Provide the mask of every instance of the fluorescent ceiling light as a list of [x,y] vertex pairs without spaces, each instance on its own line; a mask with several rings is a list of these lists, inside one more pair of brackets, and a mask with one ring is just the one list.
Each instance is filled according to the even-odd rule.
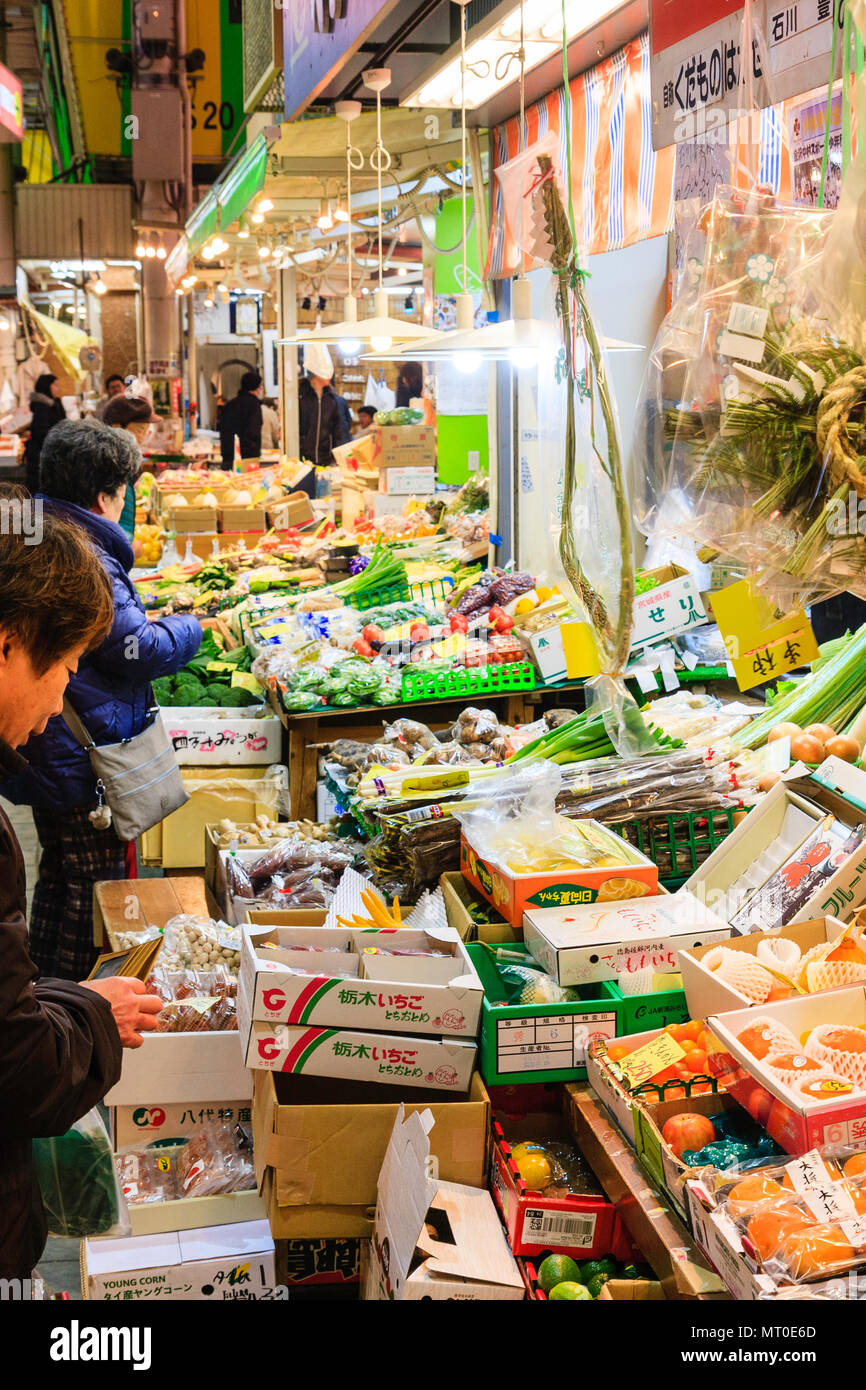
[[[474,110],[504,88],[516,82],[519,69],[517,58],[520,29],[520,5],[512,1],[497,8],[467,34],[466,107]],[[461,104],[461,71],[460,44],[454,44],[439,61],[400,96],[400,106],[443,107],[459,108]],[[526,71],[530,70],[559,51],[562,43],[562,0],[524,0],[524,42]],[[569,42],[586,32],[622,6],[624,0],[565,0],[565,28]]]

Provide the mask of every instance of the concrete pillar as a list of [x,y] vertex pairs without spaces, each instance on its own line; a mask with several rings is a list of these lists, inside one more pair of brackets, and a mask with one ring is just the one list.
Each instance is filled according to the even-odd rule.
[[[299,457],[298,384],[297,349],[293,347],[279,347],[278,355],[280,396],[279,400],[284,452],[288,457]],[[278,297],[278,335],[280,339],[292,336],[297,330],[297,301],[296,270],[292,267],[279,272]]]

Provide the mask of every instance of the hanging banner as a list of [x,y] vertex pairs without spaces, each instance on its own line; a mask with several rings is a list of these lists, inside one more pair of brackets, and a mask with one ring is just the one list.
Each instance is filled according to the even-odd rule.
[[[716,137],[727,143],[726,124],[737,117],[741,59],[740,42],[744,0],[704,0],[697,6],[693,0],[650,0],[650,28],[653,147],[658,150],[679,141]],[[806,93],[828,81],[834,0],[753,0],[754,25],[764,33],[771,68],[769,89],[762,69],[756,43],[750,59],[760,107]],[[840,13],[835,75],[840,76],[842,17]]]
[[[813,93],[806,101],[789,104],[787,114],[792,166],[792,184],[793,202],[799,206],[817,207],[819,194],[827,109],[827,89]],[[841,180],[842,118],[842,89],[832,95],[830,119],[829,153],[824,192],[824,207],[828,209],[837,207]]]
[[24,133],[23,120],[22,83],[6,66],[0,65],[0,142],[21,142]]

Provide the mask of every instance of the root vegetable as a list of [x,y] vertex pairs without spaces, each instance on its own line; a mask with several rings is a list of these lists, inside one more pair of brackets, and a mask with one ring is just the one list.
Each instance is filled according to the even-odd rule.
[[762,776],[757,785],[760,792],[767,792],[780,781],[782,775],[778,772],[768,772]]
[[836,736],[836,732],[830,725],[821,723],[816,723],[808,725],[804,732],[809,735],[819,740],[822,744],[826,744],[827,740]]
[[825,741],[824,749],[826,756],[834,756],[851,763],[855,762],[859,759],[861,751],[860,745],[856,739],[850,736],[838,735]]
[[824,745],[820,740],[810,735],[803,733],[791,739],[791,756],[794,760],[809,763],[818,763],[822,761],[824,756]]
[[767,742],[772,742],[787,736],[793,738],[803,733],[801,727],[794,723],[785,722],[775,725],[770,731],[767,738]]

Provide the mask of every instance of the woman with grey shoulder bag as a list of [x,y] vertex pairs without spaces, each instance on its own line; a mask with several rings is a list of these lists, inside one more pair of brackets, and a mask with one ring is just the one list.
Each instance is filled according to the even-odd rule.
[[64,716],[53,717],[43,733],[30,739],[22,752],[29,766],[0,787],[0,794],[14,803],[31,805],[42,850],[30,921],[30,952],[43,974],[79,981],[87,975],[95,959],[92,925],[92,892],[95,881],[133,877],[135,838],[150,814],[154,823],[183,801],[179,775],[156,713],[151,681],[177,671],[197,653],[203,635],[197,619],[182,614],[149,623],[129,574],[133,564],[132,546],[118,523],[127,487],[132,487],[142,460],[131,435],[94,421],[63,421],[47,436],[41,458],[41,494],[36,497],[46,513],[78,525],[87,535],[110,579],[114,604],[113,624],[107,638],[81,661],[69,684]]

